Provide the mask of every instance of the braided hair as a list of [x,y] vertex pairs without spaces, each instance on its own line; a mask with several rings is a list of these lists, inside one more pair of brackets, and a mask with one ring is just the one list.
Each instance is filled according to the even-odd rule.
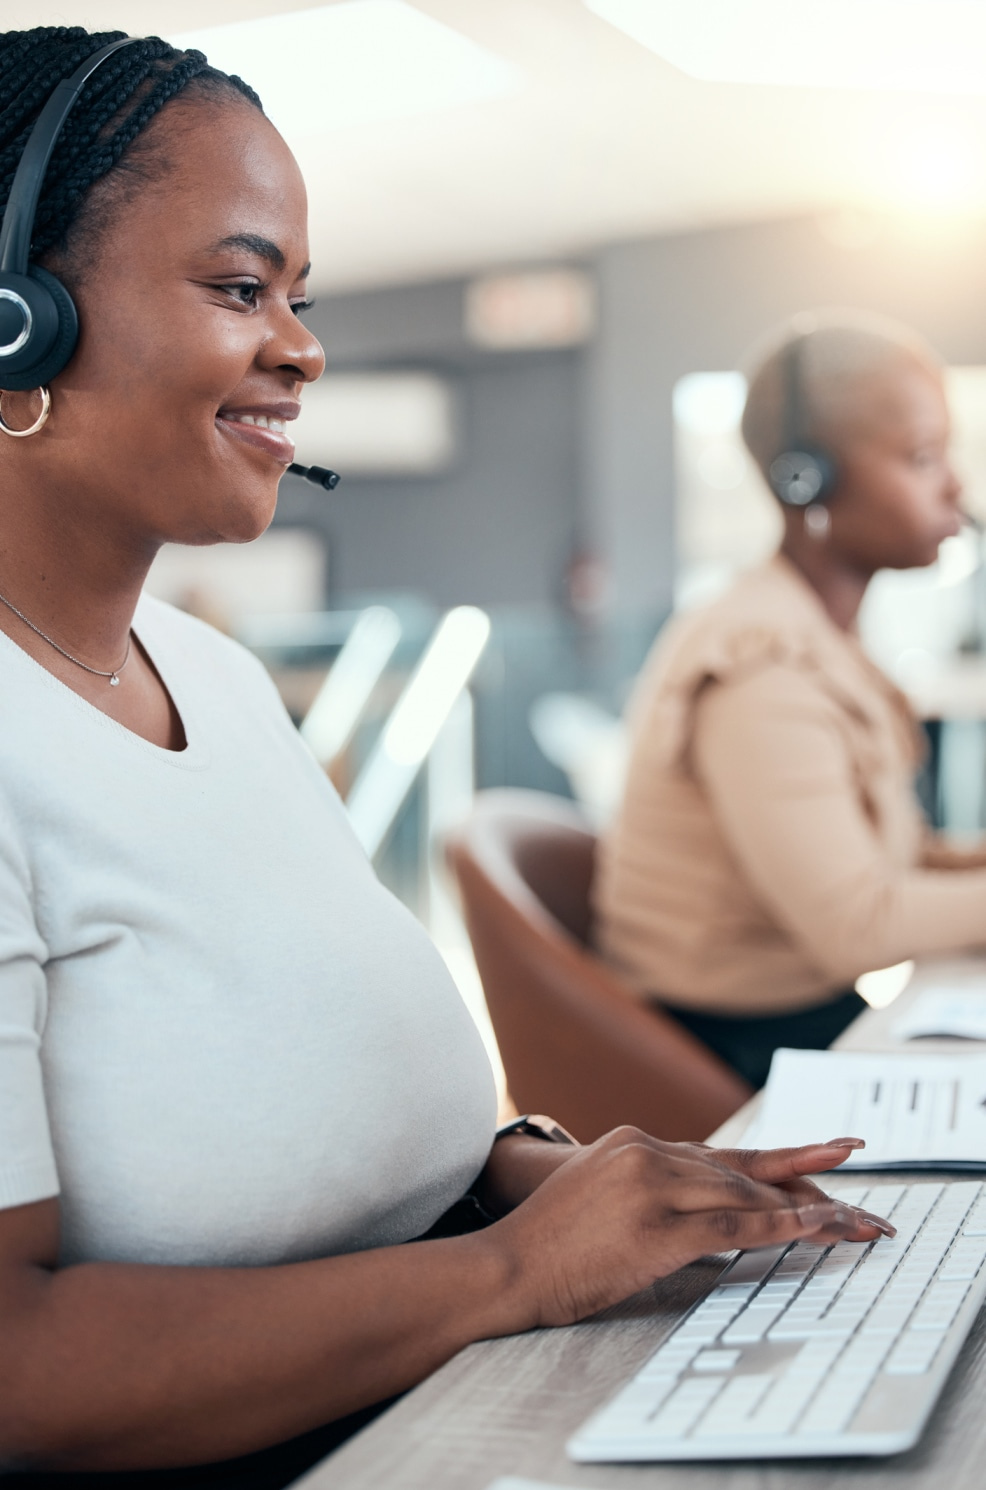
[[[202,52],[180,51],[152,36],[119,50],[102,64],[87,82],[56,144],[46,175],[34,224],[31,259],[71,250],[77,234],[105,229],[108,203],[103,193],[97,223],[86,209],[93,185],[107,177],[122,187],[124,197],[134,184],[163,173],[168,163],[139,136],[164,105],[191,84],[194,92],[214,97],[237,95],[261,109],[259,97],[240,79],[211,68]],[[54,89],[100,48],[127,35],[121,31],[94,33],[73,25],[0,33],[0,211],[5,209],[17,166],[35,121]]]

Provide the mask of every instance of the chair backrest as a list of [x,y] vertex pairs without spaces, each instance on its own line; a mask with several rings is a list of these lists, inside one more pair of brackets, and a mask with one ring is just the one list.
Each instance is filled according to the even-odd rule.
[[645,1005],[588,947],[595,838],[572,803],[537,792],[500,790],[480,793],[471,817],[448,841],[446,852],[460,889],[464,913],[513,1100],[520,1111],[548,1112],[583,1141],[589,1141],[626,1122],[667,1140],[702,1140],[751,1095],[751,1087],[658,1006]]

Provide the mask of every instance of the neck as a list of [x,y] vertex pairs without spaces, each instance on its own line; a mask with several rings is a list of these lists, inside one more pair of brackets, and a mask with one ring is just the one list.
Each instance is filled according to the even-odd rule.
[[818,542],[808,537],[803,528],[789,523],[780,551],[795,566],[817,594],[830,618],[840,629],[848,631],[854,626],[866,589],[873,574],[872,570],[863,570],[840,557],[827,542]]
[[[0,514],[0,594],[36,626],[77,659],[100,670],[111,670],[121,663],[127,649],[134,612],[154,553],[153,547],[136,549],[132,535],[101,531],[86,512],[87,504],[60,493],[57,498],[36,487],[21,491],[15,482],[5,483],[3,510]],[[4,606],[0,608],[0,628],[22,644],[26,640],[24,624]]]

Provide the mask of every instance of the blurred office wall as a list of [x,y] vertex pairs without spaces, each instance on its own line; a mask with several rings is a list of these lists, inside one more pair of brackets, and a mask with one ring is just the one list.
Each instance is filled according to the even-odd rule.
[[589,547],[606,567],[608,614],[646,618],[654,628],[670,608],[674,574],[674,468],[672,399],[675,383],[688,372],[732,369],[764,330],[798,310],[817,305],[855,306],[895,315],[920,329],[952,364],[986,363],[986,223],[829,214],[711,229],[610,245],[582,262],[598,286],[597,326],[583,347],[501,352],[471,345],[466,328],[464,280],[323,297],[310,320],[325,345],[330,369],[411,368],[433,372],[451,382],[458,425],[455,458],[447,472],[423,479],[352,477],[330,498],[285,481],[278,522],[312,524],[327,534],[333,595],[415,589],[442,605],[466,600],[488,605],[555,606],[565,597],[565,577],[574,555]]

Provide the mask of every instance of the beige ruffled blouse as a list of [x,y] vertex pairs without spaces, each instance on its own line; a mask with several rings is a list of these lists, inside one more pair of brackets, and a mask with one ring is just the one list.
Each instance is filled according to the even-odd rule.
[[817,596],[793,565],[778,554],[706,609],[676,618],[662,631],[639,681],[630,709],[631,750],[627,786],[619,815],[601,839],[594,892],[596,945],[640,994],[722,1014],[778,1012],[808,1007],[849,986],[863,972],[922,955],[986,946],[986,858],[951,851],[927,831],[912,787],[924,741],[905,698],[864,654],[857,640],[834,625]]

